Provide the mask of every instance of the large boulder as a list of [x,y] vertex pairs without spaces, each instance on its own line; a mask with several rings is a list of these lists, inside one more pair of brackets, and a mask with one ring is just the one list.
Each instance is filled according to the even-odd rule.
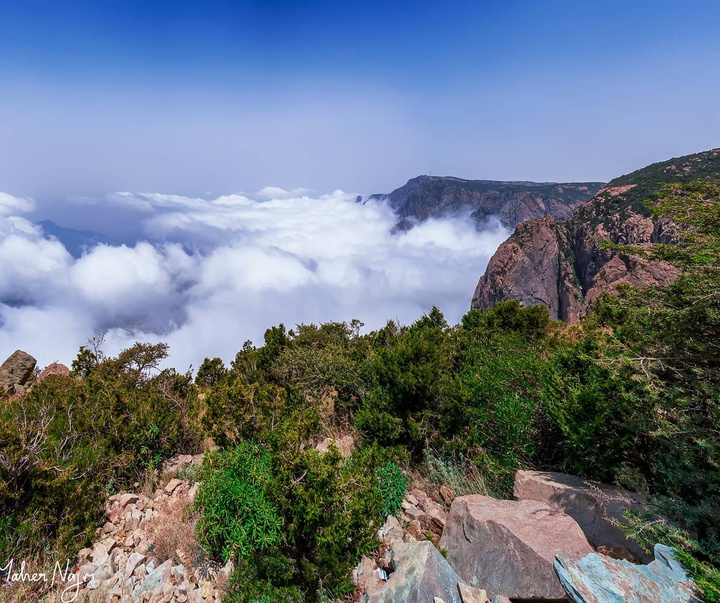
[[396,543],[393,550],[393,565],[394,571],[389,577],[382,592],[368,598],[369,603],[425,603],[433,601],[434,597],[438,597],[447,603],[462,603],[458,586],[460,578],[439,551],[428,541]]
[[447,552],[447,561],[461,578],[473,586],[486,589],[490,594],[522,599],[542,598],[549,599],[563,599],[565,592],[552,567],[557,554],[574,561],[594,551],[579,526],[571,517],[540,502],[497,500],[487,496],[473,495],[456,498],[453,502],[439,546]]
[[40,374],[38,378],[38,382],[39,382],[51,376],[56,376],[65,377],[70,375],[70,369],[66,366],[62,364],[53,362],[44,369]]
[[675,558],[671,548],[661,545],[655,545],[655,560],[648,565],[635,565],[623,560],[617,560],[595,553],[576,561],[560,558],[555,561],[555,570],[570,599],[576,603],[699,603],[698,593],[682,566]]
[[11,393],[15,393],[16,386],[23,386],[28,382],[32,375],[36,365],[36,359],[29,354],[21,350],[17,350],[10,355],[0,367],[0,389],[4,389]]
[[642,495],[602,483],[586,482],[578,477],[561,473],[533,471],[518,471],[515,478],[514,495],[517,500],[532,500],[542,502],[555,509],[570,515],[580,526],[591,544],[596,547],[604,546],[610,549],[614,547],[624,547],[642,562],[652,561],[652,556],[647,555],[638,544],[627,539],[622,531],[610,522],[611,518],[622,522],[625,509],[640,511],[648,503]]

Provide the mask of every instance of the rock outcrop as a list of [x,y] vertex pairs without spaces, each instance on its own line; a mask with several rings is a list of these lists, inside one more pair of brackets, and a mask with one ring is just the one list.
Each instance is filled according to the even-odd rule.
[[554,566],[560,580],[572,601],[576,603],[700,603],[699,594],[694,587],[681,564],[676,560],[672,549],[662,545],[655,545],[655,560],[648,565],[634,565],[623,560],[616,560],[594,553],[576,561],[558,558]]
[[486,589],[488,593],[521,599],[563,599],[565,592],[553,569],[556,554],[573,561],[593,552],[581,529],[571,517],[536,501],[506,501],[478,495],[459,497],[453,502],[439,546],[447,552],[447,561],[464,581],[475,587]]
[[503,243],[491,259],[484,275],[480,278],[470,306],[484,310],[501,301],[513,299],[524,305],[545,304],[552,318],[572,322],[579,320],[599,297],[606,293],[613,293],[620,285],[627,284],[632,286],[667,285],[677,277],[679,270],[668,262],[643,258],[636,252],[618,251],[617,246],[633,246],[639,250],[658,243],[669,244],[677,242],[681,227],[664,217],[653,216],[644,201],[655,196],[665,183],[689,181],[702,178],[720,179],[720,149],[709,151],[653,165],[613,181],[590,201],[577,205],[571,215],[562,219],[542,218],[518,225],[512,236]]
[[597,182],[577,183],[547,183],[471,180],[449,177],[419,176],[387,195],[372,195],[369,199],[386,199],[400,218],[397,229],[410,229],[415,222],[421,222],[429,218],[437,218],[460,213],[470,213],[477,222],[484,223],[492,216],[497,216],[505,227],[512,228],[519,222],[550,215],[559,218],[569,218],[575,206],[593,197],[605,184]]
[[541,502],[572,517],[578,524],[593,547],[605,547],[611,554],[615,550],[618,555],[623,548],[639,561],[648,562],[652,560],[637,543],[627,539],[622,531],[612,523],[610,519],[622,521],[625,509],[640,511],[646,507],[647,501],[645,497],[618,487],[594,482],[586,482],[578,477],[562,473],[533,471],[518,471],[515,478],[514,495],[517,500],[532,500]]
[[0,391],[4,390],[11,394],[21,393],[23,387],[31,378],[37,363],[36,359],[28,353],[21,350],[17,350],[10,355],[0,367]]

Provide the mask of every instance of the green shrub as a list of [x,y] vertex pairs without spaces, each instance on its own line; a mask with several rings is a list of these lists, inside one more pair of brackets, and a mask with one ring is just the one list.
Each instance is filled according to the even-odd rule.
[[266,490],[271,479],[271,458],[268,452],[251,442],[243,442],[232,451],[209,453],[204,459],[199,473],[200,483],[195,503],[201,517],[197,524],[199,540],[209,554],[225,561],[230,559],[247,558],[259,551],[266,551],[282,542],[282,521],[275,506],[267,495]]

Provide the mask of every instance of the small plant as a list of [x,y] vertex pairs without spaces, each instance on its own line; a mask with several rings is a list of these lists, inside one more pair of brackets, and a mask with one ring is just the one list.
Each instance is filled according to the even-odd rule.
[[377,469],[377,475],[379,483],[379,491],[382,502],[382,511],[383,517],[391,516],[396,516],[400,511],[402,502],[407,490],[408,480],[402,472],[397,464],[393,462],[389,462]]

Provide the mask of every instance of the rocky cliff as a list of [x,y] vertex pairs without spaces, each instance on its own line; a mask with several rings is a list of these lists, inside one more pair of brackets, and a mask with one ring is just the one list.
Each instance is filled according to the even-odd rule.
[[664,217],[654,217],[643,201],[654,197],[667,183],[720,178],[720,148],[658,163],[611,181],[589,201],[578,205],[567,219],[543,218],[519,224],[514,233],[496,252],[479,282],[472,300],[472,308],[485,309],[502,300],[517,299],[524,305],[546,304],[553,318],[573,322],[582,317],[597,298],[625,283],[635,286],[670,283],[678,274],[678,269],[666,262],[646,260],[638,256],[615,250],[608,244],[643,246],[659,243],[674,243],[680,227]]
[[568,218],[577,205],[592,198],[605,184],[597,182],[577,183],[547,183],[470,180],[448,177],[419,176],[387,195],[372,195],[369,199],[386,199],[400,218],[398,229],[408,229],[416,222],[421,222],[429,218],[438,217],[459,213],[468,212],[481,224],[493,216],[497,216],[506,227],[512,228],[519,222],[549,215],[559,218]]

